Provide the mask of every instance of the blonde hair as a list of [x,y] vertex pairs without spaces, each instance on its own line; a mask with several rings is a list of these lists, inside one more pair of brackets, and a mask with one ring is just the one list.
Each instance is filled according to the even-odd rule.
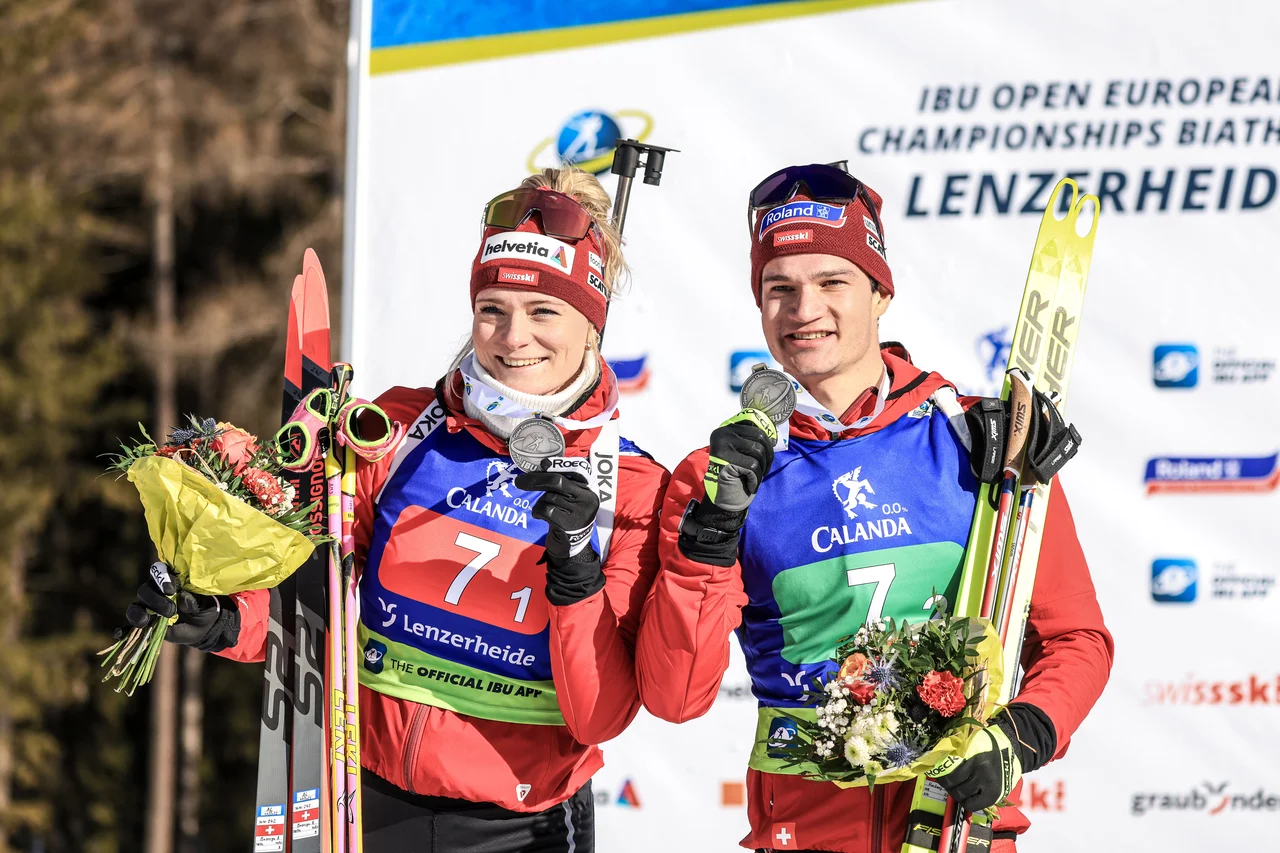
[[[525,178],[519,188],[546,188],[568,195],[580,204],[589,213],[601,232],[605,256],[604,283],[610,300],[625,289],[630,273],[622,252],[622,236],[610,222],[611,202],[606,191],[595,176],[571,165],[560,168],[545,168]],[[471,335],[467,334],[463,344],[451,363],[450,373],[461,365],[462,361],[474,347]],[[587,343],[593,352],[599,352],[600,330],[596,328]]]

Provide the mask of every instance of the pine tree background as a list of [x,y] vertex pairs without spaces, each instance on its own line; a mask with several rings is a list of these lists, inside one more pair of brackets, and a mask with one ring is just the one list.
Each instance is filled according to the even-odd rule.
[[[347,3],[332,0],[6,0],[0,8],[0,481],[0,852],[87,853],[238,851],[250,846],[262,668],[166,649],[175,662],[173,748],[156,747],[156,712],[147,687],[128,700],[101,682],[95,653],[108,642],[153,556],[133,487],[103,474],[103,455],[166,409],[210,415],[267,434],[278,424],[286,304],[305,247],[314,246],[328,269],[336,330],[340,288]],[[152,759],[177,775],[172,792],[156,790]],[[156,812],[172,815],[171,832],[154,831]]]

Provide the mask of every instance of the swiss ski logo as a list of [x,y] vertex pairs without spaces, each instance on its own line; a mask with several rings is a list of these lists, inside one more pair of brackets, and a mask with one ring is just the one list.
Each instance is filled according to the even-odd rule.
[[538,286],[539,273],[535,271],[521,270],[512,268],[502,267],[499,270],[497,281],[501,283],[507,283],[531,286]]
[[855,520],[858,516],[855,508],[875,509],[878,505],[868,501],[865,494],[875,495],[875,491],[868,480],[861,477],[861,465],[852,471],[842,475],[832,483],[832,489],[835,496],[840,502],[848,518]]
[[813,229],[803,229],[801,230],[781,231],[774,235],[773,245],[776,246],[798,243],[810,243],[814,240]]

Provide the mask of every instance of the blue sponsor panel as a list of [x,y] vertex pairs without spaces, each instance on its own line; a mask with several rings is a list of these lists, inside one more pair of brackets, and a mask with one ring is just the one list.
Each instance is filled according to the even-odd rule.
[[1198,384],[1200,359],[1198,349],[1194,344],[1162,344],[1155,347],[1153,353],[1153,381],[1156,387],[1164,389],[1175,388],[1193,388]]
[[1154,560],[1152,565],[1151,588],[1152,599],[1159,603],[1190,603],[1196,600],[1199,574],[1197,565],[1194,560],[1182,558],[1164,558]]
[[1278,453],[1263,457],[1158,457],[1148,460],[1144,476],[1145,488],[1148,495],[1165,492],[1198,492],[1217,493],[1266,492],[1275,490],[1280,479],[1277,464]]

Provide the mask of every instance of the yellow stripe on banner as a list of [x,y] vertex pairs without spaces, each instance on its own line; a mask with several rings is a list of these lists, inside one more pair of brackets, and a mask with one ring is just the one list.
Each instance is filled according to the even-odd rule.
[[917,0],[798,0],[798,2],[785,2],[590,25],[497,35],[377,49],[372,51],[370,59],[370,74],[375,75],[533,53],[561,50],[781,19]]

